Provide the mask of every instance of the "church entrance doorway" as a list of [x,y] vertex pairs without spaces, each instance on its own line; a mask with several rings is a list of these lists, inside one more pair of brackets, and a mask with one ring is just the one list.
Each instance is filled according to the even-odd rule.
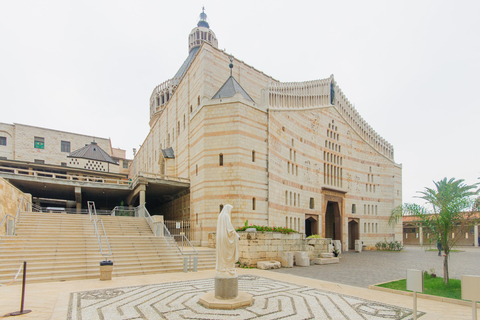
[[348,246],[349,250],[355,250],[355,240],[359,240],[359,222],[355,219],[356,220],[353,219],[348,222],[348,238],[349,242]]
[[330,238],[333,240],[341,240],[341,219],[339,206],[338,202],[334,201],[328,201],[325,214],[325,238]]
[[307,238],[308,236],[318,234],[318,215],[312,215],[306,214],[305,217],[305,234]]

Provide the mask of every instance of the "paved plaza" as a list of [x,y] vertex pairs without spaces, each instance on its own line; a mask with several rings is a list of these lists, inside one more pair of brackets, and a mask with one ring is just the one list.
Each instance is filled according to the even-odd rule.
[[[340,255],[340,264],[322,265],[311,266],[307,268],[303,267],[286,268],[276,269],[274,272],[300,276],[366,288],[370,285],[393,280],[404,278],[406,277],[406,269],[416,269],[429,271],[433,267],[438,277],[443,277],[443,257],[438,257],[438,251],[425,251],[425,248],[417,246],[407,246],[404,251],[400,252],[376,251],[365,251],[360,253],[352,252],[345,252]],[[455,248],[464,252],[452,252],[449,262],[449,272],[450,278],[460,279],[462,275],[480,275],[480,248],[468,247],[460,247]]]
[[[87,319],[97,320],[104,319],[252,319],[370,319],[413,319],[413,311],[409,309],[380,303],[346,295],[251,275],[241,275],[239,279],[239,290],[253,294],[254,302],[252,306],[235,310],[218,310],[206,308],[198,303],[199,298],[205,293],[214,291],[214,279],[207,279],[111,289],[105,289],[75,293],[71,293],[68,320]],[[418,316],[424,315],[421,311]]]
[[[414,246],[401,253],[375,252],[343,253],[340,264],[287,269],[272,271],[253,269],[238,269],[240,290],[252,293],[255,300],[252,307],[234,311],[218,311],[207,310],[197,303],[197,298],[205,292],[213,290],[213,281],[215,270],[200,271],[195,273],[172,273],[114,278],[110,281],[88,280],[27,284],[25,307],[33,312],[14,319],[51,319],[55,320],[76,319],[126,319],[294,319],[411,319],[412,297],[364,288],[369,284],[404,277],[406,268],[429,269],[434,262],[438,272],[442,263],[436,252],[425,252]],[[462,320],[472,319],[471,307],[425,299],[418,299],[419,320]],[[479,274],[480,249],[464,248],[465,252],[453,254],[450,262],[452,275],[457,278],[462,274]],[[19,310],[22,285],[16,284],[0,288],[0,315]],[[301,276],[294,274],[300,272]]]

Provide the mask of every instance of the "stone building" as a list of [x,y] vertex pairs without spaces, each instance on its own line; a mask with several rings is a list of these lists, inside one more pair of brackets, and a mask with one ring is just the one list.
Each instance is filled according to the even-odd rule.
[[[39,205],[62,207],[75,207],[79,209],[86,207],[86,201],[100,199],[103,205],[99,203],[100,207],[108,208],[117,205],[131,193],[128,187],[129,161],[125,156],[125,150],[112,147],[110,139],[102,138],[45,128],[20,124],[16,123],[12,124],[0,123],[0,175],[6,179],[17,188],[32,195],[34,202]],[[126,189],[119,192],[118,188]]]
[[206,245],[209,232],[215,231],[218,213],[225,204],[233,204],[232,223],[236,226],[244,225],[246,220],[251,224],[288,227],[307,234],[317,234],[342,241],[344,249],[353,248],[355,240],[361,239],[368,247],[383,239],[402,240],[402,224],[392,228],[387,224],[391,209],[402,203],[402,166],[394,162],[394,148],[363,119],[344,94],[332,75],[324,79],[302,82],[281,82],[218,49],[218,41],[202,11],[198,24],[188,36],[189,55],[174,77],[157,86],[150,97],[150,131],[134,159],[133,175],[139,172],[149,172],[161,178],[174,177],[189,179],[189,188],[169,197],[148,200],[150,213],[164,215],[166,220],[190,220],[194,242]]

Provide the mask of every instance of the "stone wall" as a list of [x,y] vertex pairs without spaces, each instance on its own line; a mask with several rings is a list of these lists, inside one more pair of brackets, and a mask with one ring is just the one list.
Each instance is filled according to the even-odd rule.
[[[4,179],[0,177],[0,222],[6,214],[8,214],[14,217],[16,215],[19,203],[22,197],[26,197],[30,203],[31,201],[31,194],[26,194],[21,191]],[[0,236],[5,235],[6,231],[6,223],[0,227]]]
[[[250,267],[255,267],[258,261],[274,260],[282,262],[282,253],[287,252],[304,251],[308,252],[309,258],[312,259],[319,257],[320,253],[328,252],[328,246],[331,242],[331,239],[305,239],[304,233],[298,233],[284,234],[276,232],[238,232],[240,237],[239,248],[239,258],[240,264]],[[208,246],[215,249],[216,241],[216,233],[209,233],[208,238]]]

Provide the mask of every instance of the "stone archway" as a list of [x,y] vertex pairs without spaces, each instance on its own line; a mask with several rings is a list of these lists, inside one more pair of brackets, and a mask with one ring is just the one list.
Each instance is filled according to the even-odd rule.
[[318,215],[314,215],[306,214],[305,217],[305,236],[308,237],[308,236],[318,234]]
[[330,238],[333,240],[341,240],[341,232],[342,226],[340,213],[339,206],[338,202],[332,201],[327,201],[327,207],[325,213],[325,238]]
[[349,250],[355,250],[355,240],[359,240],[359,223],[357,219],[351,219],[348,223],[348,237],[349,241],[348,246]]
[[326,238],[330,238],[341,241],[343,250],[348,250],[348,245],[346,242],[347,234],[346,234],[347,228],[344,209],[345,205],[345,196],[346,192],[338,190],[323,187],[322,190],[323,198],[322,209],[323,213],[322,220],[322,235]]

